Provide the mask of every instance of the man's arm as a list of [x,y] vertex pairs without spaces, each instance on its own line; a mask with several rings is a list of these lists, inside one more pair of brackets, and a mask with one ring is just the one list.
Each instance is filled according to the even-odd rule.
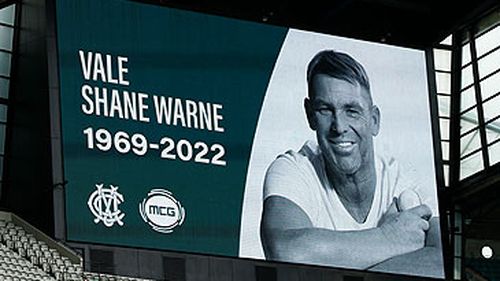
[[440,226],[439,217],[432,217],[429,221],[429,229],[427,232],[425,244],[426,247],[431,247],[442,248],[442,244],[440,232]]
[[414,275],[425,276],[436,278],[444,278],[444,272],[443,259],[441,245],[442,245],[439,232],[439,217],[434,217],[429,220],[430,226],[426,238],[425,247],[418,250],[391,258],[369,268],[369,270],[389,272]]
[[308,263],[364,269],[394,256],[410,252],[424,247],[425,233],[429,226],[426,219],[430,214],[429,207],[422,205],[400,213],[389,218],[379,227],[366,230],[354,231],[336,231],[319,228],[314,228],[310,220],[303,210],[290,200],[277,196],[271,196],[265,200],[261,228],[261,236],[265,253],[268,259],[293,262]]

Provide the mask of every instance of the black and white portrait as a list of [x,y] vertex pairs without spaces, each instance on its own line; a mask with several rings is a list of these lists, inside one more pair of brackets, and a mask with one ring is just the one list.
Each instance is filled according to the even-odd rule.
[[[256,130],[248,172],[242,218],[240,242],[240,257],[258,258],[278,261],[443,277],[440,243],[439,218],[425,58],[423,51],[366,42],[294,30],[290,30],[284,43],[270,81]],[[425,267],[421,270],[400,268],[398,259]],[[428,265],[431,261],[436,270],[429,270]]]

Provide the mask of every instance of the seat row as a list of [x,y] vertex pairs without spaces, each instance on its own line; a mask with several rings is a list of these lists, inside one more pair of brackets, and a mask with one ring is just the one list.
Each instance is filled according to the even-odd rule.
[[152,281],[149,279],[144,279],[118,276],[114,275],[84,272],[82,262],[78,263],[74,263],[67,257],[63,255],[56,249],[50,247],[46,242],[36,238],[33,234],[28,232],[22,227],[12,222],[0,219],[0,280],[17,281],[33,280],[42,281]]

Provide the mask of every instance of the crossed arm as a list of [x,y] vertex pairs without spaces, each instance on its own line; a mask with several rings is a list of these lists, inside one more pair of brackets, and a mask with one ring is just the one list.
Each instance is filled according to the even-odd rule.
[[354,231],[336,231],[313,227],[309,218],[302,209],[288,199],[277,196],[271,196],[265,200],[261,226],[261,236],[265,253],[267,259],[293,262],[318,264],[339,267],[347,267],[361,269],[365,269],[393,257],[415,251],[424,247],[427,239],[428,246],[439,246],[438,219],[430,219],[431,211],[425,204],[400,212],[393,212],[383,217],[382,222],[379,226],[371,229]]

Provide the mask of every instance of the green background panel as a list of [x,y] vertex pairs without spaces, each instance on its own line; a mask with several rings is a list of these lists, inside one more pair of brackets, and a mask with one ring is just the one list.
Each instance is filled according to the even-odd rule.
[[[57,1],[57,25],[60,74],[62,124],[65,178],[68,182],[66,193],[67,236],[69,240],[129,246],[237,256],[239,239],[241,213],[246,175],[252,142],[259,113],[273,67],[287,31],[283,28],[125,1],[109,0],[77,0],[73,1]],[[175,140],[186,139],[192,142],[202,141],[208,144],[219,143],[225,147],[227,166],[218,166],[173,160],[161,159],[159,150],[151,150],[143,157],[131,153],[121,154],[112,149],[107,152],[87,149],[83,130],[88,127],[105,128],[111,132],[124,131],[130,134],[143,133],[150,142],[158,143],[162,136],[168,136]],[[149,93],[149,123],[83,114],[81,107],[83,100],[80,93],[83,84],[104,88]],[[151,95],[168,96],[223,105],[221,123],[224,133],[156,124]],[[168,235],[154,232],[139,216],[139,204],[152,188],[164,188],[172,192],[186,210],[185,223]],[[97,81],[84,81],[78,50],[128,57],[126,79],[131,82],[129,86],[114,85]],[[98,183],[117,185],[125,200],[119,207],[125,213],[124,226],[105,227],[102,223],[95,224],[86,202]]]

